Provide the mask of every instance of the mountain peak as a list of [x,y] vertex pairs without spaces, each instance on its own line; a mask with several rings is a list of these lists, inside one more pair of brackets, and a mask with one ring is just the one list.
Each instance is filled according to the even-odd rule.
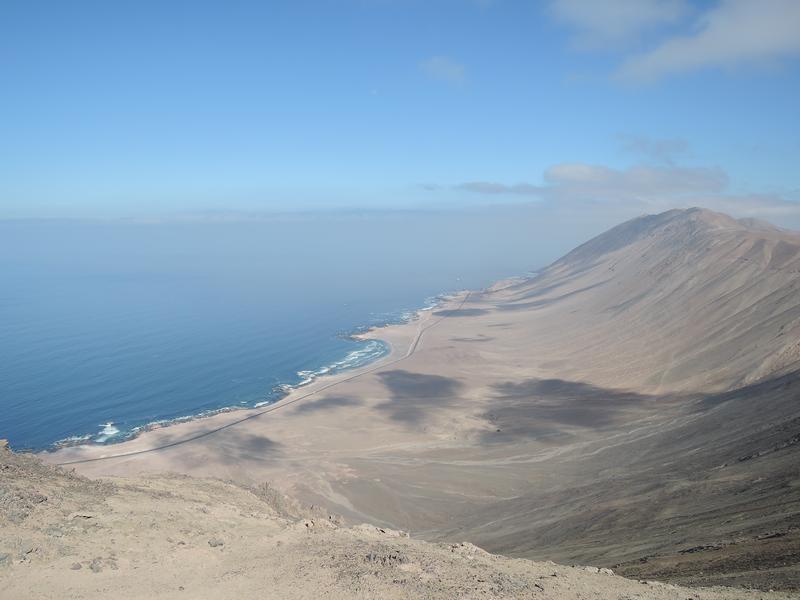
[[787,231],[768,222],[763,220],[749,217],[736,219],[726,214],[699,207],[693,207],[685,209],[674,209],[654,216],[667,216],[678,222],[687,222],[702,223],[717,228],[745,230],[756,232],[788,233]]
[[[701,207],[691,207],[684,209],[674,209],[652,215],[648,215],[637,218],[648,220],[654,224],[658,225],[677,224],[701,224],[713,228],[740,229],[744,228],[744,224],[738,221],[729,215]],[[632,219],[629,223],[638,219]]]
[[752,219],[744,219],[738,220],[728,215],[700,207],[693,207],[685,209],[673,209],[660,213],[640,216],[625,222],[590,240],[577,248],[558,261],[553,265],[595,262],[603,256],[640,242],[648,238],[659,238],[676,249],[685,249],[709,237],[724,234],[739,233],[745,235],[762,237],[771,234],[789,235],[789,233],[768,223]]

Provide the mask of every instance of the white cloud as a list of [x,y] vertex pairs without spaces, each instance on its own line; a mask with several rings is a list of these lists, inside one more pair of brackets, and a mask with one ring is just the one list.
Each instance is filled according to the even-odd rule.
[[441,56],[434,56],[422,61],[419,66],[422,71],[430,77],[451,84],[462,84],[466,79],[466,70],[464,66],[448,57],[439,55]]
[[639,165],[622,170],[617,170],[610,167],[580,163],[567,163],[549,167],[544,174],[544,179],[550,186],[550,191],[560,195],[607,200],[671,196],[693,193],[721,192],[727,187],[728,177],[722,169],[699,167],[652,167]]
[[621,79],[633,81],[647,81],[680,72],[712,67],[732,67],[757,63],[767,63],[791,55],[800,53],[800,3],[796,0],[722,0],[718,5],[701,15],[692,34],[668,39],[651,51],[631,58],[619,68],[618,75]]
[[579,46],[594,47],[620,44],[636,38],[644,32],[655,27],[672,24],[678,21],[688,13],[688,7],[685,0],[553,0],[550,6],[552,15],[559,21],[578,30],[575,41]]
[[655,167],[640,165],[620,170],[605,166],[582,163],[562,163],[547,168],[543,175],[544,185],[525,183],[509,184],[487,181],[470,181],[453,186],[456,190],[489,195],[522,195],[557,200],[583,200],[616,202],[621,200],[675,197],[690,194],[723,192],[728,184],[728,175],[718,168],[665,166]]
[[453,186],[454,190],[490,196],[519,196],[537,200],[543,206],[549,206],[554,210],[577,211],[587,214],[606,215],[611,214],[634,214],[700,206],[727,213],[737,217],[753,217],[767,219],[780,226],[794,228],[800,227],[800,204],[777,195],[765,194],[736,194],[728,192],[728,176],[722,169],[668,165],[655,167],[638,165],[623,169],[616,169],[606,166],[581,163],[564,163],[551,166],[543,174],[544,184],[519,183],[514,185],[485,181],[474,181]]

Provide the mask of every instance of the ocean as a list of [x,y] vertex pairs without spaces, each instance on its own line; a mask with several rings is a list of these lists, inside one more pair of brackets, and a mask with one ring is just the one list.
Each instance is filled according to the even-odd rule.
[[186,419],[228,408],[257,406],[280,399],[288,386],[304,385],[319,375],[365,365],[388,352],[380,341],[355,341],[349,335],[367,327],[402,321],[419,309],[432,306],[439,294],[466,288],[473,289],[539,265],[536,246],[521,228],[491,245],[476,242],[476,232],[487,224],[478,214],[349,214],[289,215],[247,220],[218,216],[166,221],[3,221],[0,230],[0,438],[8,438],[13,448],[40,450],[75,443],[112,443],[124,440],[151,423]]

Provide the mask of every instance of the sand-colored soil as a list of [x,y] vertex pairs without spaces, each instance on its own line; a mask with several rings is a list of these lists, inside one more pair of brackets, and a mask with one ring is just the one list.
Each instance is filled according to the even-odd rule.
[[17,600],[63,598],[209,599],[230,598],[276,600],[330,598],[334,599],[501,598],[565,600],[595,598],[671,600],[724,600],[788,599],[790,595],[715,589],[689,589],[653,582],[627,580],[596,568],[572,567],[493,556],[470,544],[434,544],[407,538],[404,533],[370,526],[343,527],[323,510],[304,508],[266,487],[248,489],[216,480],[169,476],[95,482],[44,467],[35,460],[0,450],[0,598]]
[[367,522],[409,531],[416,539],[468,542],[508,556],[610,567],[633,576],[693,584],[737,584],[797,589],[800,579],[800,236],[703,211],[677,211],[631,221],[583,245],[532,279],[502,282],[488,290],[461,295],[410,323],[369,333],[392,343],[392,355],[367,369],[318,380],[265,411],[237,411],[146,433],[134,440],[113,446],[68,448],[44,457],[51,463],[66,463],[87,476],[133,476],[165,472],[217,478],[251,486],[266,482],[306,503],[318,504],[354,523]]

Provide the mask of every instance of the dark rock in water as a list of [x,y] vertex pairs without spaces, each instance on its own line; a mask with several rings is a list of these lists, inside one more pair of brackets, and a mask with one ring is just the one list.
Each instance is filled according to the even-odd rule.
[[213,538],[208,541],[209,546],[214,547],[220,547],[224,545],[224,542],[218,538]]

